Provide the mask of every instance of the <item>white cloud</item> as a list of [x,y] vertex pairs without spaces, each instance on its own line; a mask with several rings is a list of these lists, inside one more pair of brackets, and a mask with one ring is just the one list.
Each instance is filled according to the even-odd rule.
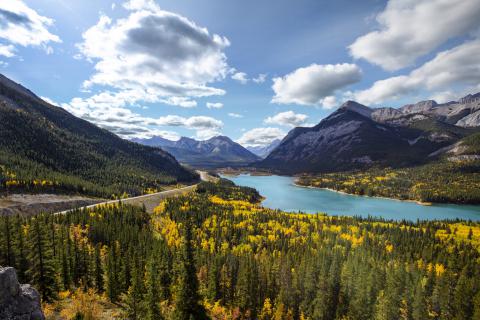
[[218,103],[220,102],[215,103],[207,102],[206,104],[207,108],[212,109],[219,109],[224,107],[223,103]]
[[0,54],[6,57],[10,57],[14,56],[15,50],[14,46],[19,45],[24,47],[31,46],[40,46],[44,48],[48,54],[54,49],[46,45],[51,42],[61,42],[60,38],[56,35],[51,33],[48,29],[55,22],[51,19],[40,15],[34,10],[29,7],[21,0],[9,0],[7,1],[0,1],[0,38],[10,43],[10,45],[0,44]]
[[243,115],[236,113],[228,113],[228,117],[229,116],[233,118],[243,118]]
[[208,30],[199,26],[187,18],[174,13],[162,10],[153,1],[133,0],[123,5],[130,12],[127,18],[114,20],[104,15],[100,17],[99,22],[83,33],[83,42],[77,45],[84,58],[95,63],[95,72],[90,79],[84,82],[84,87],[89,88],[96,85],[105,86],[117,91],[131,103],[141,101],[153,103],[160,102],[183,107],[197,106],[194,98],[225,94],[224,90],[212,87],[208,84],[225,78],[229,70],[223,50],[229,45],[228,39],[215,34],[210,34]]
[[242,84],[246,84],[249,80],[246,73],[242,72],[236,72],[230,77],[233,79],[241,83]]
[[384,11],[379,14],[376,19],[379,24],[379,29],[357,38],[353,44],[349,46],[351,55],[357,59],[362,58],[387,70],[397,70],[410,65],[418,58],[427,54],[449,39],[463,35],[480,27],[480,1],[474,0],[390,0]]
[[410,94],[424,90],[429,91],[464,90],[465,87],[476,86],[480,83],[480,59],[478,54],[480,51],[480,40],[474,40],[445,51],[439,53],[433,59],[406,75],[397,76],[377,81],[368,89],[354,93],[355,99],[362,103],[369,104],[377,104],[387,101],[398,99]]
[[264,127],[262,128],[255,128],[244,133],[237,141],[239,143],[244,146],[265,146],[270,145],[273,141],[277,139],[282,139],[286,135],[283,131],[278,128],[270,127]]
[[[124,138],[143,137],[150,137],[155,135],[159,135],[159,132],[167,132],[159,127],[181,127],[195,131],[198,136],[205,135],[205,132],[220,132],[223,126],[223,122],[215,118],[204,116],[199,116],[183,117],[176,115],[169,115],[156,118],[142,116],[124,107],[125,103],[129,103],[123,97],[107,92],[103,92],[87,98],[74,98],[70,103],[60,105],[65,109],[75,115],[91,122],[101,127],[111,131]],[[169,135],[178,134],[168,130]]]
[[4,45],[0,44],[0,56],[4,56],[8,58],[15,56],[15,47],[12,45]]
[[276,94],[272,100],[273,103],[287,104],[312,105],[319,105],[324,104],[327,108],[331,100],[336,91],[357,82],[361,79],[361,71],[359,67],[354,64],[345,64],[323,65],[313,64],[307,67],[297,69],[291,73],[281,77],[274,78],[272,88]]
[[55,106],[59,106],[59,104],[55,101],[47,97],[43,96],[40,97],[40,98],[50,104]]
[[322,102],[324,108],[329,109],[330,109],[336,106],[338,103],[335,96],[328,96],[324,98]]
[[267,75],[268,74],[259,74],[257,77],[252,79],[252,81],[258,84],[263,83],[266,81]]
[[297,127],[302,125],[306,123],[308,116],[304,114],[297,114],[292,111],[285,111],[287,112],[282,112],[275,115],[267,118],[263,121],[267,124],[281,125],[293,127]]

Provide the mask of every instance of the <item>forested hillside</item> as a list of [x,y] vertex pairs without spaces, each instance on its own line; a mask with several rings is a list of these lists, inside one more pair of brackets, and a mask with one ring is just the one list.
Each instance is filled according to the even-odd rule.
[[[424,202],[472,204],[480,204],[480,161],[442,161],[421,166],[396,169],[388,168],[373,168],[368,170],[321,174],[315,175],[301,175],[296,182],[300,185],[327,188],[352,194],[393,198],[404,200],[414,200]],[[472,139],[476,144],[472,144],[470,148],[478,148],[478,142]]]
[[218,185],[209,183],[203,185],[199,193],[167,200],[159,205],[154,216],[147,215],[142,208],[117,204],[55,216],[43,215],[33,218],[0,218],[1,265],[16,266],[21,281],[32,283],[41,292],[47,316],[82,319],[128,318],[133,319],[312,319],[480,319],[480,227],[478,223],[457,221],[445,222],[396,222],[350,217],[332,217],[324,215],[290,214],[264,208],[247,200],[255,201],[258,197],[252,189],[234,187],[225,183]]
[[185,169],[169,154],[157,148],[143,146],[125,140],[84,120],[75,117],[63,109],[48,104],[23,87],[0,75],[0,192],[56,192],[79,193],[105,197],[127,193],[133,195],[144,193],[148,189],[156,189],[166,184],[196,180],[196,174]]

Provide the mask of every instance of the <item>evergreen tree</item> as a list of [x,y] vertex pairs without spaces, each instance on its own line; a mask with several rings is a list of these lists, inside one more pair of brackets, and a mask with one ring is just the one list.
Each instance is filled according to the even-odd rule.
[[95,253],[94,259],[95,263],[94,267],[95,277],[94,275],[95,281],[95,286],[98,292],[103,292],[104,288],[104,272],[102,263],[101,250],[101,244],[97,244],[95,247],[94,255]]
[[164,320],[160,310],[159,306],[160,296],[158,288],[158,282],[157,277],[158,271],[156,259],[153,257],[151,257],[147,265],[147,271],[145,277],[145,283],[146,291],[145,300],[146,320]]
[[185,229],[182,249],[178,258],[177,271],[177,290],[175,294],[175,307],[174,320],[189,320],[194,319],[196,320],[209,319],[204,308],[200,303],[200,297],[198,291],[199,284],[196,274],[192,242],[192,223],[189,218],[185,223]]
[[18,279],[21,283],[27,282],[27,273],[29,265],[27,255],[28,250],[27,245],[25,238],[25,234],[23,220],[19,215],[15,219],[15,245],[16,259],[16,263],[15,267],[17,271]]
[[39,291],[43,300],[49,302],[53,301],[57,296],[56,271],[54,259],[50,241],[47,237],[48,233],[46,226],[41,220],[43,216],[39,216],[33,219],[29,236],[30,254],[29,256],[30,266],[28,273],[32,283]]
[[424,286],[424,282],[426,282],[426,279],[419,279],[419,280],[415,289],[415,293],[414,295],[412,315],[414,320],[420,320],[427,319],[428,317],[427,301]]
[[126,314],[129,319],[143,319],[144,311],[143,305],[142,305],[144,293],[143,278],[141,268],[138,267],[137,257],[134,257],[132,265],[132,275],[131,284],[126,295],[123,296],[123,300],[125,304],[126,308]]

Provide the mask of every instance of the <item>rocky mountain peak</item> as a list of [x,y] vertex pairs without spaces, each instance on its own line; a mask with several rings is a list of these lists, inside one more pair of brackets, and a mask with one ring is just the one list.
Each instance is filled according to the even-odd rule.
[[426,101],[421,101],[414,104],[409,104],[402,107],[398,109],[404,113],[419,113],[431,111],[432,109],[438,105],[436,101],[432,100],[424,100]]
[[469,94],[466,96],[462,98],[457,102],[462,104],[475,102],[480,101],[480,91],[479,93],[473,94]]
[[346,101],[344,104],[343,103],[339,109],[342,109],[352,111],[362,115],[366,117],[370,118],[373,111],[372,109],[366,106],[361,104],[354,101],[348,100],[350,101]]

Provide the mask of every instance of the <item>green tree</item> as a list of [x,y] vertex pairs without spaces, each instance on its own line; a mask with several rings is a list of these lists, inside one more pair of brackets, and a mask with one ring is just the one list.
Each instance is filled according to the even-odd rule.
[[199,286],[196,272],[192,242],[192,225],[191,220],[187,218],[185,225],[185,229],[183,243],[178,259],[177,266],[177,290],[175,294],[175,305],[174,320],[189,320],[193,319],[198,320],[209,319],[204,308],[200,303],[200,297],[198,291]]
[[37,216],[32,222],[29,236],[30,254],[29,253],[30,268],[27,273],[30,278],[32,283],[39,291],[43,300],[49,302],[53,301],[57,296],[56,270],[54,257],[50,242],[48,238],[48,230],[41,220],[43,216]]

